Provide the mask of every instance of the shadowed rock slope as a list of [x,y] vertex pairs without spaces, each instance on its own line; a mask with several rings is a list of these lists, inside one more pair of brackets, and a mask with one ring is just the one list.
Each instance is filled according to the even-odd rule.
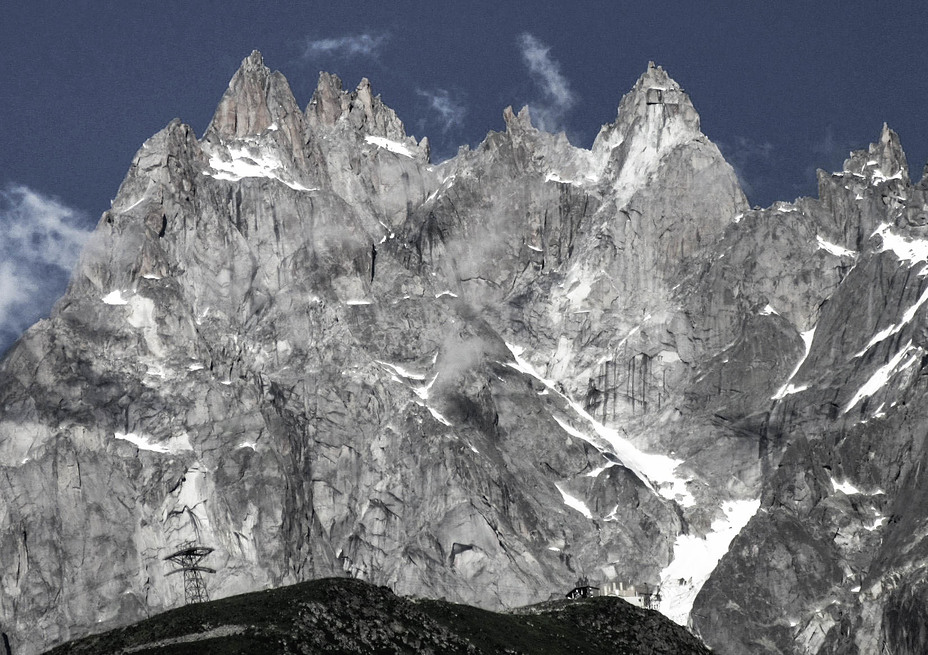
[[654,611],[642,609],[617,598],[553,601],[508,613],[497,613],[438,600],[400,598],[385,588],[350,579],[325,579],[263,592],[242,595],[173,610],[127,627],[66,644],[49,651],[49,655],[114,655],[118,653],[192,655],[247,653],[278,655],[306,653],[461,654],[587,655],[606,654],[702,655],[710,652],[693,635]]

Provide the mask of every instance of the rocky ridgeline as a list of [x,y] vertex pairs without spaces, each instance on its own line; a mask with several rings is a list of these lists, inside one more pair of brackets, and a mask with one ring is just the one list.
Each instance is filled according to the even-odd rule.
[[444,601],[396,597],[390,590],[350,579],[324,579],[278,589],[235,596],[218,601],[176,609],[131,626],[71,642],[52,650],[48,655],[115,655],[119,653],[238,653],[287,654],[300,653],[465,654],[584,655],[649,652],[658,655],[704,655],[710,651],[693,635],[654,611],[638,608],[618,598],[598,598],[572,601],[564,599],[532,606],[515,613],[497,613]]
[[[338,574],[386,585],[395,591],[500,608],[538,602],[571,589],[578,576],[664,584],[666,613],[693,626],[718,652],[919,652],[921,633],[910,627],[924,610],[921,481],[925,278],[928,181],[912,185],[897,136],[887,128],[870,150],[853,153],[840,174],[819,174],[820,197],[750,211],[731,168],[703,133],[689,97],[662,69],[650,65],[588,151],[533,127],[528,110],[504,112],[505,129],[443,164],[431,165],[427,140],[411,138],[365,80],[352,92],[325,73],[304,112],[283,79],[253,53],[236,73],[202,139],[177,120],[143,144],[52,316],[31,328],[0,363],[0,626],[18,655],[182,604],[182,589],[162,558],[188,540],[214,547],[208,584],[213,598]],[[759,508],[692,604],[701,583],[758,502]],[[689,563],[694,548],[716,550]]]

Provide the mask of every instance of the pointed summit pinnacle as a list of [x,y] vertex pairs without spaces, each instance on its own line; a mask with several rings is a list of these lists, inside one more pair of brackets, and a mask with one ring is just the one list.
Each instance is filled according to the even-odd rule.
[[262,54],[257,50],[253,50],[251,54],[243,60],[242,67],[254,69],[265,68]]
[[900,180],[904,185],[910,182],[907,160],[898,135],[884,121],[879,140],[870,144],[867,150],[859,150],[851,152],[849,157],[844,163],[844,171],[858,175],[865,178],[872,183],[880,183],[892,180]]
[[701,136],[699,117],[687,94],[661,67],[650,61],[645,72],[641,75],[633,87],[621,100],[615,122],[603,126],[593,146],[593,150],[611,150],[621,144],[644,139],[640,145],[658,149]]
[[286,79],[279,71],[271,72],[265,65],[261,53],[256,50],[243,60],[241,66],[232,78],[206,131],[206,137],[218,136],[222,141],[261,134],[274,126],[291,134],[294,142],[299,141],[298,135],[301,130],[302,115]]
[[507,132],[522,132],[534,129],[532,124],[529,106],[525,105],[516,115],[511,106],[507,106],[503,113],[503,117],[506,125]]

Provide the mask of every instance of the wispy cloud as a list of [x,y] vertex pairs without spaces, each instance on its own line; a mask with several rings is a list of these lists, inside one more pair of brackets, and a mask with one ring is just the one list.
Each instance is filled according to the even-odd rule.
[[441,125],[443,134],[447,133],[450,129],[461,123],[466,113],[466,108],[459,100],[452,96],[450,92],[444,89],[439,89],[432,91],[417,89],[416,91],[418,95],[426,99],[430,110],[436,114],[437,122]]
[[345,57],[376,56],[388,39],[388,33],[374,34],[366,33],[329,38],[317,39],[307,39],[304,45],[303,58],[307,59],[325,55],[336,55]]
[[768,141],[759,142],[743,136],[736,136],[733,142],[715,142],[725,158],[732,167],[745,194],[751,198],[755,192],[755,187],[750,180],[761,181],[764,176],[763,171],[767,169],[774,152],[774,145]]
[[519,38],[519,45],[523,59],[533,79],[543,92],[544,100],[529,105],[537,126],[547,131],[563,130],[564,117],[576,102],[576,97],[570,86],[568,81],[560,71],[560,64],[550,56],[550,48],[529,33],[522,33]]
[[47,316],[52,306],[64,291],[81,248],[91,232],[81,227],[88,222],[85,216],[54,199],[20,185],[12,185],[0,191],[0,229],[5,237],[0,242],[0,352],[6,350],[23,331],[43,316]]

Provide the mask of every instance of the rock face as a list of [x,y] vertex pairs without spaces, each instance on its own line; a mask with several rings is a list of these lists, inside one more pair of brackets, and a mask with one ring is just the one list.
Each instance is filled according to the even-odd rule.
[[430,165],[428,142],[411,137],[364,79],[353,92],[325,73],[304,112],[283,79],[253,53],[235,75],[202,139],[177,120],[143,144],[52,317],[29,330],[0,365],[0,627],[18,655],[183,604],[183,589],[162,558],[188,540],[213,547],[207,584],[213,598],[341,573],[412,593],[501,609],[539,601],[568,591],[578,578],[661,583],[664,613],[695,628],[718,652],[920,652],[922,635],[911,622],[925,613],[921,495],[923,358],[928,341],[924,317],[928,181],[912,186],[897,136],[887,128],[871,150],[853,153],[840,174],[820,174],[820,197],[750,211],[731,168],[703,133],[689,97],[663,70],[651,64],[588,151],[534,128],[527,109],[504,112],[505,129],[441,165]]

